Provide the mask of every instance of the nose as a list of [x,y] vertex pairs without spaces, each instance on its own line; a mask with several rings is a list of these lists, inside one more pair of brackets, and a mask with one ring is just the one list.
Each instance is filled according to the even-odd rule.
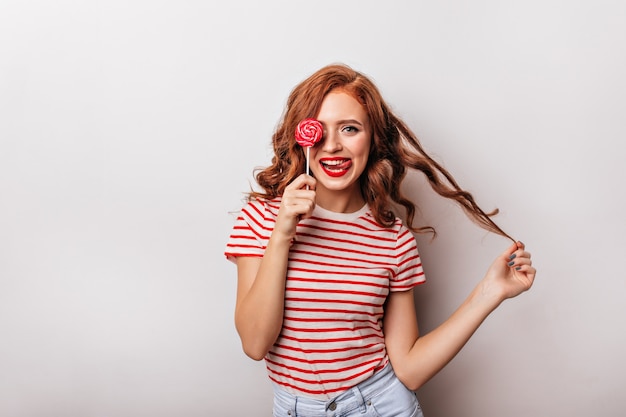
[[324,133],[322,145],[322,149],[326,152],[331,153],[337,152],[337,151],[341,150],[341,145],[339,136],[338,132],[328,130]]

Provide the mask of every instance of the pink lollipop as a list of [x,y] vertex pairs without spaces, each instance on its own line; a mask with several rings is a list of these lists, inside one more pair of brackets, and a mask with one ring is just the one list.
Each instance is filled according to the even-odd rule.
[[309,174],[309,160],[310,148],[322,139],[323,133],[323,127],[321,123],[315,119],[311,118],[306,119],[301,121],[296,128],[295,137],[298,144],[307,149],[306,162],[306,173]]

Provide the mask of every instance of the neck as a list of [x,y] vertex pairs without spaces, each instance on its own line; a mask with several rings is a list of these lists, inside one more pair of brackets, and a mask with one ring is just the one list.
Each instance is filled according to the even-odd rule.
[[339,191],[335,191],[318,189],[316,193],[316,204],[325,209],[333,212],[342,213],[352,213],[358,211],[365,205],[365,201],[358,189],[350,193],[346,193],[345,190]]

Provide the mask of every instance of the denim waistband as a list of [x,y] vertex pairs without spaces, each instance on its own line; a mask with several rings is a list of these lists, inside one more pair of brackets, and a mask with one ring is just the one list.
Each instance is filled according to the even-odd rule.
[[273,383],[275,400],[279,402],[285,407],[295,412],[295,415],[304,417],[313,415],[317,416],[325,413],[329,416],[338,415],[349,412],[358,408],[364,411],[370,398],[384,390],[392,384],[397,378],[390,363],[388,363],[384,368],[366,380],[355,386],[343,392],[336,397],[330,400],[320,400],[307,397],[296,396],[286,391],[277,384]]

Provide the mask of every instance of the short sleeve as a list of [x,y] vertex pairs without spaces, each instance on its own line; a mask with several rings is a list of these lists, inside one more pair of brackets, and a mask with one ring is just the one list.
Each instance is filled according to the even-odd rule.
[[418,251],[416,239],[406,226],[401,225],[396,243],[396,256],[397,264],[395,269],[395,273],[392,278],[390,284],[390,291],[406,291],[420,284],[425,282],[425,277],[420,256]]
[[275,222],[275,218],[269,210],[269,206],[266,202],[259,200],[254,200],[247,203],[240,212],[236,220],[228,240],[224,254],[228,260],[233,261],[236,257],[245,256],[262,257],[264,253]]

